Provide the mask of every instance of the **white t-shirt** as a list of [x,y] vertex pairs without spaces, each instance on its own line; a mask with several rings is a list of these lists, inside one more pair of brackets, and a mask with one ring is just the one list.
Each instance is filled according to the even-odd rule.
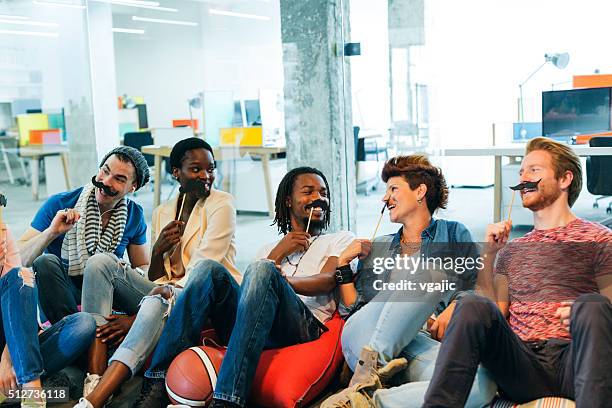
[[[344,249],[351,243],[354,238],[354,234],[348,231],[340,231],[340,232],[312,237],[310,240],[310,246],[306,252],[296,252],[283,259],[281,263],[281,268],[284,274],[290,277],[305,277],[319,274],[329,257],[339,256]],[[311,311],[316,318],[323,323],[330,319],[336,308],[333,291],[328,294],[313,296],[298,295],[304,303]],[[256,259],[265,259],[280,240],[265,245],[257,252]]]

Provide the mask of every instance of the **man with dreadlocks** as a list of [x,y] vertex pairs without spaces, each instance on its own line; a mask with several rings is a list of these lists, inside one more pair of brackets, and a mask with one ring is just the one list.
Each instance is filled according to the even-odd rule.
[[264,348],[282,347],[316,340],[326,328],[323,323],[329,319],[336,308],[333,292],[337,284],[335,276],[338,259],[353,239],[353,235],[346,231],[329,234],[323,234],[329,223],[329,187],[325,177],[317,168],[301,167],[289,171],[282,180],[278,188],[275,205],[276,215],[274,222],[284,237],[277,242],[266,245],[258,252],[257,260],[247,268],[241,287],[236,320],[219,374],[211,407],[245,407],[261,353]]

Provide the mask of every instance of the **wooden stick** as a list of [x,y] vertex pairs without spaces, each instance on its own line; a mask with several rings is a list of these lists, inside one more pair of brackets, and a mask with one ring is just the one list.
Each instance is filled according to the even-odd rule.
[[510,222],[511,220],[511,214],[513,206],[513,204],[515,196],[516,190],[512,190],[512,195],[509,209],[507,221]]
[[182,217],[182,213],[186,197],[186,195],[184,192],[182,202],[181,201],[181,206],[179,211],[178,220],[180,221]]
[[6,197],[2,194],[0,192],[0,228],[3,228],[4,224],[3,219],[3,209],[5,203],[6,205]]
[[385,202],[381,211],[379,219],[373,234],[371,240],[372,242],[376,236],[377,232],[381,222],[384,212],[385,209],[387,205],[387,202]]
[[308,233],[310,224],[311,223],[311,219],[314,208],[315,207],[311,207],[310,213],[307,225],[306,233]]

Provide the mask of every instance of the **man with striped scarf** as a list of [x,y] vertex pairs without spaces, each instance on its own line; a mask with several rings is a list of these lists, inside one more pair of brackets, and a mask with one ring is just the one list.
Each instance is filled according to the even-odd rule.
[[[90,183],[75,190],[53,195],[41,207],[32,221],[31,225],[18,242],[24,266],[32,266],[36,273],[40,305],[46,317],[52,323],[56,323],[66,316],[78,312],[77,305],[81,303],[81,292],[84,273],[96,273],[95,268],[91,268],[92,261],[101,256],[111,256],[119,260],[123,259],[126,249],[131,269],[124,261],[125,294],[114,298],[113,307],[129,315],[136,314],[140,298],[149,292],[151,283],[147,278],[138,273],[138,269],[147,270],[149,265],[149,254],[145,221],[142,207],[126,197],[145,185],[149,179],[149,168],[142,153],[131,147],[121,146],[110,151],[101,162],[99,170]],[[111,334],[127,333],[132,320],[126,316],[112,317],[108,324],[112,326]]]

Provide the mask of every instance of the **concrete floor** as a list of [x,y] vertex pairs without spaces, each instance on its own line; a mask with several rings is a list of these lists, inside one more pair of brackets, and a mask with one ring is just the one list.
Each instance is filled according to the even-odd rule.
[[[493,188],[451,188],[448,209],[438,212],[439,217],[461,221],[469,228],[475,240],[481,240],[487,224],[492,220]],[[237,248],[237,266],[243,272],[261,245],[278,239],[276,227],[270,225],[272,221],[269,217],[260,215],[239,215],[236,234]],[[8,197],[8,205],[4,212],[6,222],[15,236],[19,236],[25,231],[44,198],[34,203],[28,185],[12,185],[5,180],[4,170],[0,175],[0,190]],[[377,223],[381,207],[381,198],[384,193],[384,184],[380,183],[376,191],[371,191],[369,195],[358,195],[357,216],[357,227],[355,233],[358,237],[370,238]],[[599,209],[592,208],[594,197],[584,190],[574,206],[574,210],[577,215],[594,221],[599,221],[607,217],[605,210],[607,202],[602,202]],[[143,207],[148,224],[151,222],[153,195],[150,187],[146,187],[132,198]],[[377,235],[395,232],[400,226],[390,223],[385,214]],[[162,200],[166,200],[172,189],[172,185],[166,183],[162,188]],[[523,235],[530,227],[516,227],[513,231],[513,236]],[[41,186],[41,196],[46,197],[44,182]]]

